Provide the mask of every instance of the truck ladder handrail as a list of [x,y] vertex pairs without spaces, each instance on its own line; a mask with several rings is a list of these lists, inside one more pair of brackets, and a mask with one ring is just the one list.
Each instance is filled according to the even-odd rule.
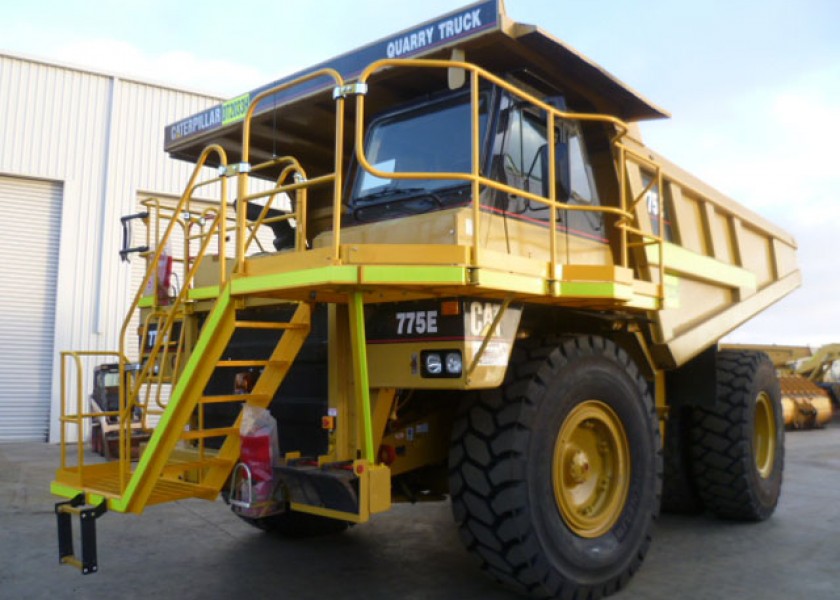
[[[129,418],[139,390],[149,379],[158,355],[174,324],[176,313],[180,313],[185,302],[188,298],[192,280],[207,251],[212,235],[207,235],[202,241],[201,247],[192,261],[185,257],[186,272],[178,294],[168,309],[168,314],[147,357],[129,391],[124,384],[126,368],[124,363],[120,362],[120,407]],[[176,216],[188,211],[189,203],[196,188],[219,182],[221,189],[220,207],[225,207],[218,211],[210,228],[211,232],[217,230],[220,256],[224,256],[226,235],[227,179],[223,176],[200,182],[196,181],[211,154],[216,154],[221,165],[227,166],[226,152],[221,146],[214,144],[206,147],[197,161],[187,186],[172,213]],[[157,245],[154,252],[147,261],[147,270],[123,322],[120,334],[119,355],[125,356],[128,331],[134,315],[140,305],[145,290],[157,273],[161,257],[177,224],[177,218],[172,218],[163,234],[157,237]],[[125,450],[130,447],[130,431],[122,425],[119,430],[120,442],[119,488],[124,491],[130,475],[130,453]],[[224,285],[227,276],[224,261],[220,261],[220,285]],[[157,305],[157,294],[153,294],[153,304]],[[129,423],[122,415],[120,423]]]
[[[135,398],[136,404],[140,406],[144,414],[153,414],[149,411],[158,412],[166,408],[162,401],[161,390],[167,370],[165,366],[170,354],[170,345],[173,343],[169,336],[171,330],[164,335],[166,319],[172,311],[162,310],[151,310],[141,327],[140,339],[142,345],[148,338],[151,327],[151,321],[156,320],[156,343],[158,335],[162,337],[162,356],[156,356],[155,361],[158,365],[156,377],[158,381],[147,381],[155,387],[155,404],[158,408],[152,410],[149,406],[152,390],[147,388],[145,400],[139,401]],[[175,343],[175,350],[170,370],[171,374],[179,373],[183,358],[184,342],[184,329],[182,328],[178,335],[179,339]],[[134,392],[137,396],[141,395],[139,386]],[[176,314],[176,319],[182,319],[184,314]],[[143,349],[141,346],[141,363]],[[155,375],[154,370],[151,375]]]

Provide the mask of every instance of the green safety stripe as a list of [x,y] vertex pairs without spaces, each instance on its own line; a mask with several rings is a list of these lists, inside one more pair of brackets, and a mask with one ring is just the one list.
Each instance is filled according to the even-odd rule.
[[357,383],[356,387],[360,397],[363,419],[365,442],[365,457],[369,464],[375,464],[373,441],[371,408],[366,347],[366,341],[363,298],[361,292],[354,292],[350,297],[350,314],[352,341],[354,345],[354,352],[357,358]]
[[564,296],[579,297],[608,298],[622,300],[629,300],[633,298],[632,285],[612,282],[592,282],[580,281],[570,282],[560,281],[559,284],[558,296]]
[[232,280],[232,293],[236,296],[282,289],[329,283],[354,284],[358,282],[358,266],[329,266],[318,268],[282,273],[251,276]]
[[361,278],[364,283],[386,283],[419,284],[447,284],[464,285],[467,281],[467,271],[466,267],[451,266],[377,265],[361,267]]
[[54,481],[50,485],[50,492],[54,495],[68,498],[72,498],[83,492],[83,490],[64,485]]
[[219,294],[219,286],[204,286],[206,287],[194,288],[188,291],[189,298],[195,300],[215,299]]

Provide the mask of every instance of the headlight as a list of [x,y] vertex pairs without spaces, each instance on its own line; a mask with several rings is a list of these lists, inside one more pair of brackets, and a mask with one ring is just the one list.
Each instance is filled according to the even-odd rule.
[[443,366],[440,354],[434,353],[428,353],[425,357],[425,369],[428,374],[433,375],[441,375]]
[[445,366],[447,373],[454,375],[460,375],[463,369],[461,354],[458,352],[448,352],[445,357]]
[[421,376],[428,378],[458,378],[462,376],[463,368],[463,364],[462,353],[458,350],[428,350],[420,352],[421,367]]

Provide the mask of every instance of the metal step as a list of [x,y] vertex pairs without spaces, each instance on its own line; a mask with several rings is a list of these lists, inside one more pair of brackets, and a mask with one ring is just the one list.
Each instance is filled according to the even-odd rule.
[[204,439],[216,437],[222,437],[239,433],[239,429],[236,427],[229,427],[225,428],[219,428],[184,431],[179,438],[186,441]]
[[225,395],[202,396],[199,400],[199,404],[209,404],[235,402],[252,402],[261,405],[267,403],[270,399],[269,394],[231,394]]
[[166,464],[163,469],[163,474],[170,475],[183,473],[190,470],[220,467],[225,468],[230,467],[234,464],[233,460],[215,457],[206,457],[204,458],[196,458],[195,460],[179,461],[172,461]]
[[[89,506],[85,504],[85,493],[80,493],[72,499],[56,503],[55,512],[57,519],[59,559],[59,564],[66,564],[77,567],[85,575],[95,573],[98,569],[97,561],[96,530],[95,523],[97,518],[103,515],[107,510],[107,499],[95,506]],[[80,519],[80,557],[75,556],[73,546],[72,515],[78,515]]]
[[151,505],[158,504],[191,498],[199,498],[209,500],[215,499],[218,495],[220,490],[198,484],[178,480],[166,479],[159,479],[155,485],[151,494],[146,504]]
[[217,367],[223,368],[242,367],[264,367],[268,366],[269,362],[268,360],[260,360],[246,359],[244,360],[222,360],[217,363]]
[[236,328],[251,329],[262,329],[285,330],[303,330],[308,328],[307,324],[284,322],[243,321],[236,321],[235,324]]

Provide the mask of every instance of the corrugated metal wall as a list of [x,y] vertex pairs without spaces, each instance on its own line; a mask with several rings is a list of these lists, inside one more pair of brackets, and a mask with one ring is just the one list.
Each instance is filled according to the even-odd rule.
[[[20,57],[0,54],[0,175],[36,178],[61,182],[62,190],[57,280],[60,298],[56,306],[53,357],[62,349],[114,350],[131,289],[129,265],[120,263],[117,253],[120,243],[119,216],[133,212],[138,193],[180,195],[192,169],[189,164],[169,159],[162,150],[164,126],[219,102],[217,98],[46,63]],[[50,378],[53,384],[49,403],[52,411],[50,440],[58,440],[58,360],[54,361]],[[0,359],[6,353],[14,349],[0,347]]]

